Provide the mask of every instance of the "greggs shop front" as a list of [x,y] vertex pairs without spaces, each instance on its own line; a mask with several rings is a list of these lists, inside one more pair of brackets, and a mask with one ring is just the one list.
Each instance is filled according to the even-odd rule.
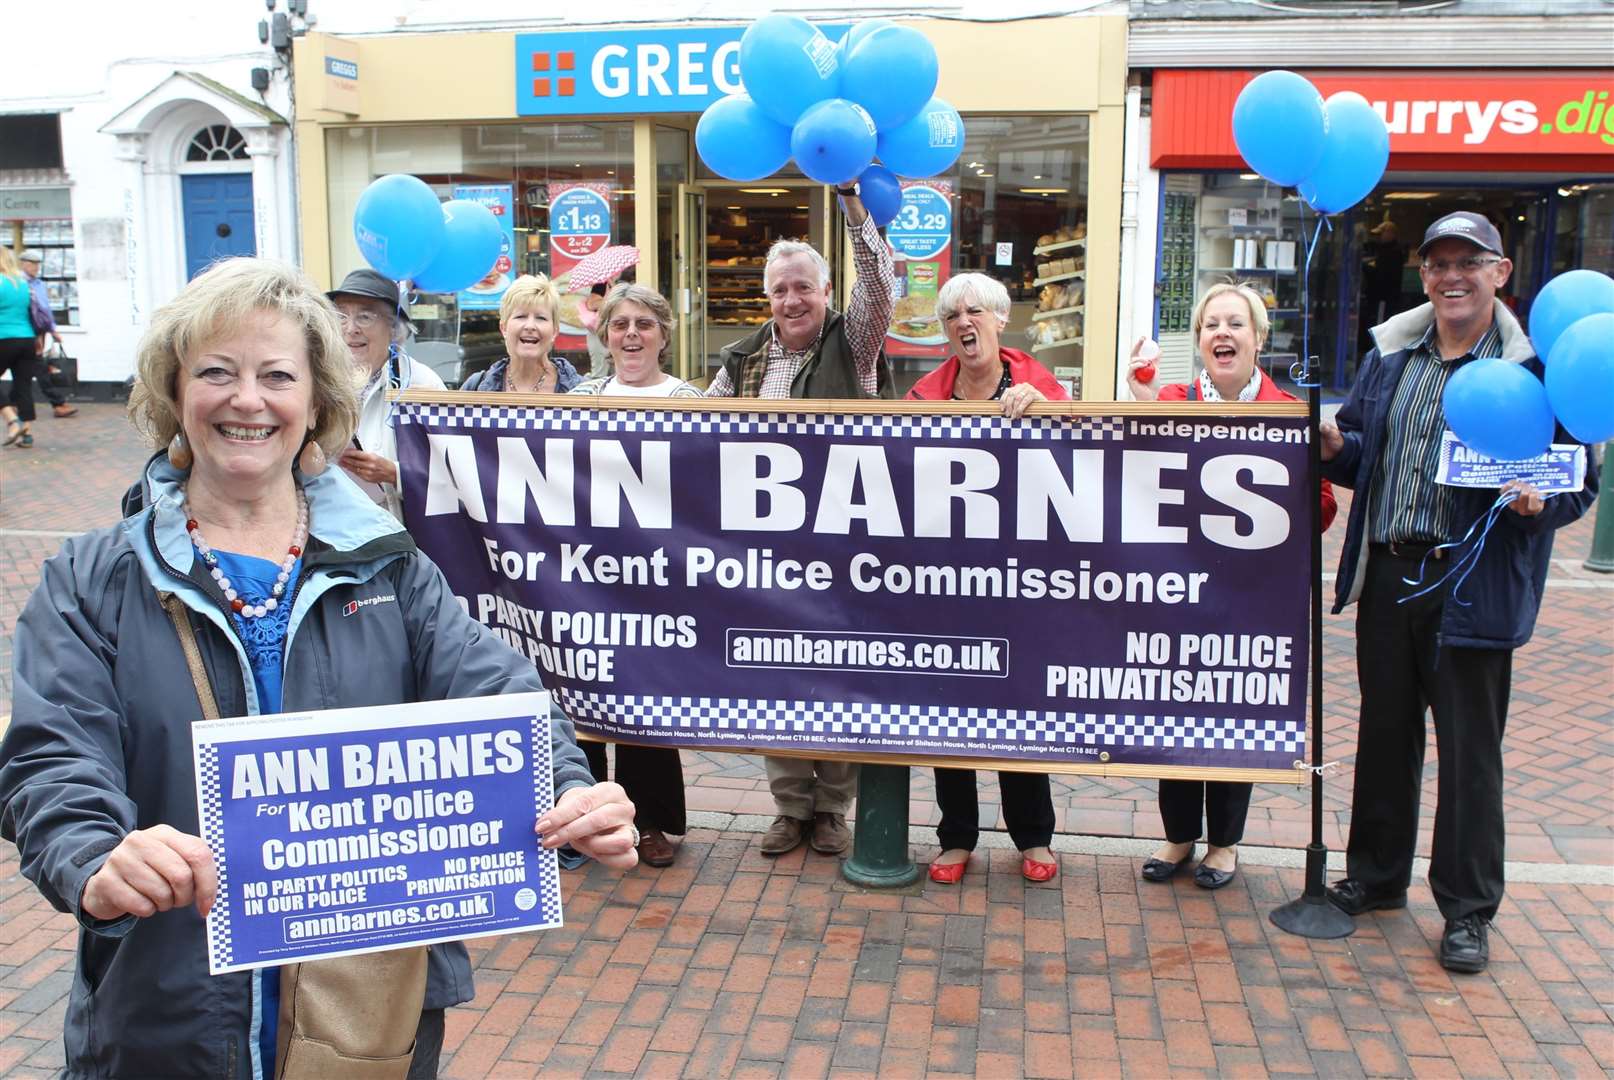
[[[503,354],[497,331],[498,298],[516,274],[548,273],[564,288],[577,261],[607,245],[633,245],[640,255],[630,275],[667,296],[678,318],[674,373],[699,382],[715,369],[719,349],[768,319],[761,269],[767,247],[781,236],[806,239],[830,256],[838,304],[843,304],[853,273],[833,192],[793,171],[744,185],[716,177],[696,157],[692,133],[704,107],[739,88],[738,46],[745,24],[553,31],[395,34],[341,38],[312,33],[296,43],[297,114],[304,263],[315,277],[333,282],[363,264],[351,235],[355,201],[373,179],[395,171],[416,174],[445,198],[475,198],[488,205],[506,228],[507,254],[485,280],[457,294],[419,296],[411,311],[422,329],[412,351],[443,371],[474,370]],[[1003,280],[1014,302],[1003,343],[1033,352],[1082,398],[1112,397],[1125,81],[1125,18],[1106,16],[1036,19],[1007,23],[913,22],[936,45],[942,77],[937,93],[960,109],[967,127],[964,153],[948,174],[912,183],[887,236],[894,250],[901,291],[887,339],[900,393],[947,355],[933,312],[936,290],[950,275],[975,270]],[[589,295],[586,287],[564,292],[557,349],[587,371],[589,360],[579,309]],[[820,25],[834,40],[850,21]]]
[[[1370,343],[1368,330],[1389,315],[1422,302],[1417,250],[1427,225],[1452,210],[1480,211],[1498,226],[1515,271],[1501,298],[1521,313],[1550,277],[1575,267],[1614,271],[1614,71],[1464,72],[1426,69],[1415,72],[1303,71],[1324,96],[1343,90],[1359,91],[1385,118],[1391,135],[1389,169],[1374,192],[1322,232],[1310,281],[1312,347],[1333,386],[1346,388]],[[1224,275],[1249,279],[1268,295],[1274,318],[1270,346],[1273,374],[1284,374],[1300,348],[1298,312],[1300,205],[1293,191],[1279,191],[1247,171],[1233,143],[1229,118],[1236,97],[1255,71],[1157,70],[1153,72],[1150,164],[1162,171],[1156,324],[1164,352],[1188,358],[1187,311],[1196,290]]]

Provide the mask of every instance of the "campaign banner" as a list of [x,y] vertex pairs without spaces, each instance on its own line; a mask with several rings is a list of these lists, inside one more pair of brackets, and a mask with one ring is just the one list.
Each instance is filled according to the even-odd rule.
[[407,527],[471,614],[532,660],[580,731],[640,744],[932,760],[975,759],[1064,772],[1209,767],[1292,781],[1306,745],[1310,537],[1318,507],[1307,487],[1307,425],[1300,405],[1246,405],[1214,414],[1205,404],[1154,405],[1118,416],[1075,404],[1009,421],[983,407],[917,408],[910,403],[714,402],[670,404],[589,399],[537,407],[406,391],[396,408]]
[[494,265],[482,279],[456,295],[461,311],[498,310],[504,294],[512,283],[514,272],[515,236],[514,187],[509,184],[489,185],[454,185],[452,198],[474,201],[488,208],[498,221],[502,235],[500,253]]
[[1458,487],[1497,488],[1513,480],[1522,480],[1531,484],[1544,494],[1577,492],[1583,489],[1586,469],[1585,446],[1578,444],[1552,444],[1547,452],[1537,457],[1518,461],[1503,461],[1492,458],[1463,444],[1450,429],[1443,432],[1436,478],[1437,483]]
[[213,852],[219,877],[218,898],[206,921],[211,974],[481,936],[501,935],[562,925],[557,853],[538,847],[534,824],[553,804],[548,694],[538,693],[217,720],[191,726],[201,835]]

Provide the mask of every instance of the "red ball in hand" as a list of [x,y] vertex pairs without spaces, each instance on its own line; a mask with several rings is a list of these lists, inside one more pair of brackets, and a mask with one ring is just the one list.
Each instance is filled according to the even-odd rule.
[[1134,377],[1141,383],[1147,384],[1152,382],[1156,375],[1156,364],[1150,363],[1134,369]]

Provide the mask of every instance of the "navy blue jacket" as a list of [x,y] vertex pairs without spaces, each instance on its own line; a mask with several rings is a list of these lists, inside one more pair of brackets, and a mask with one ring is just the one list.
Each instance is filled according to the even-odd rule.
[[[1588,448],[1586,484],[1582,491],[1549,496],[1541,513],[1529,518],[1506,510],[1499,515],[1479,559],[1460,589],[1461,604],[1448,592],[1442,613],[1438,642],[1444,646],[1511,649],[1524,645],[1532,634],[1548,572],[1554,531],[1577,520],[1594,503],[1598,488],[1597,468]],[[1367,553],[1365,537],[1375,469],[1387,441],[1388,412],[1408,358],[1433,322],[1433,305],[1425,303],[1372,329],[1376,347],[1364,357],[1348,400],[1335,418],[1345,446],[1322,470],[1333,483],[1355,489],[1336,584],[1335,614],[1360,597]],[[1504,359],[1524,365],[1539,377],[1543,368],[1520,324],[1505,306],[1496,301],[1494,316],[1501,332]],[[1456,520],[1463,529],[1486,513],[1497,497],[1494,489],[1456,489]],[[1560,426],[1554,442],[1574,442]],[[1443,573],[1450,563],[1431,563],[1435,573]]]

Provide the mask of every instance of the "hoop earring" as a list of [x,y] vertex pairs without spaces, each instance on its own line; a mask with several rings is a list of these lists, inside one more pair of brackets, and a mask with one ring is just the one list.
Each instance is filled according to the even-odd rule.
[[319,444],[311,439],[299,454],[298,459],[298,468],[305,477],[312,478],[321,475],[327,467],[327,458]]
[[194,463],[194,456],[182,432],[176,434],[167,446],[167,459],[171,466],[180,471],[188,471]]

